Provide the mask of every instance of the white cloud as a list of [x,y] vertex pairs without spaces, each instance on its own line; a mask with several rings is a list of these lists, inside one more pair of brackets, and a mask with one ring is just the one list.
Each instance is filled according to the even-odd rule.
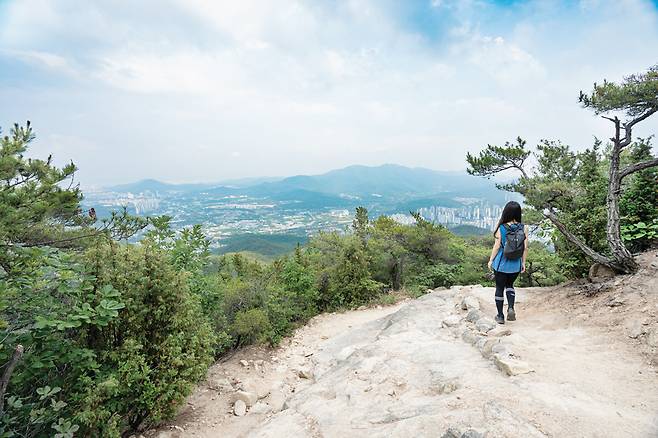
[[[425,23],[410,23],[404,19],[407,3],[360,0],[333,2],[282,0],[278,2],[189,0],[143,1],[126,8],[112,3],[45,2],[28,0],[12,2],[0,30],[0,57],[21,71],[21,87],[26,88],[26,75],[33,77],[35,91],[28,95],[0,85],[0,98],[21,103],[13,108],[0,107],[0,124],[31,117],[39,133],[93,139],[95,151],[75,147],[83,171],[94,181],[137,179],[148,165],[149,175],[168,180],[214,180],[245,176],[317,172],[352,163],[377,164],[387,162],[451,169],[464,168],[464,152],[521,135],[531,138],[558,137],[581,147],[590,144],[592,133],[607,138],[606,127],[574,102],[578,91],[605,77],[618,80],[622,74],[638,71],[658,61],[652,48],[658,46],[655,8],[640,0],[628,0],[611,10],[582,6],[566,11],[533,2],[498,15],[489,3],[452,1],[426,2],[428,14],[436,14],[435,29],[423,35]],[[618,45],[629,48],[623,66],[609,56]],[[52,71],[67,75],[68,82],[56,83]],[[602,37],[615,28],[614,44]],[[618,20],[635,24],[618,30]],[[113,151],[98,160],[98,150]],[[135,166],[122,165],[127,155]]]
[[0,50],[0,56],[12,57],[23,60],[25,62],[57,72],[73,76],[78,76],[79,72],[78,71],[67,58],[51,53],[41,51],[29,50]]

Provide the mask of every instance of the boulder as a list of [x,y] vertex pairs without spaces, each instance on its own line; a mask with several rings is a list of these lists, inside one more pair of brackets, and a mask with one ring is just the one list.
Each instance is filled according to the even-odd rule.
[[589,281],[593,283],[600,283],[605,281],[616,276],[616,272],[612,269],[606,266],[599,263],[595,263],[590,266],[588,277]]
[[286,396],[282,391],[278,390],[272,390],[270,394],[267,399],[267,403],[271,408],[274,413],[278,412],[284,409],[284,405],[286,401]]
[[445,327],[454,327],[460,324],[461,318],[457,315],[450,315],[443,320],[442,325]]
[[244,383],[242,389],[247,392],[256,394],[258,399],[266,398],[270,392],[270,388],[265,381],[261,380],[254,380],[250,381]]
[[488,332],[487,335],[491,337],[502,337],[511,335],[512,332],[511,329],[503,327],[498,327]]
[[299,377],[305,379],[313,379],[313,373],[310,369],[306,368],[300,368],[297,373]]
[[491,348],[491,353],[496,355],[505,356],[509,356],[510,352],[509,353],[509,348],[505,345],[501,343],[496,343],[498,344],[494,344]]
[[461,306],[462,310],[474,310],[472,309],[478,310],[480,309],[480,305],[478,299],[473,296],[469,295],[467,295],[462,299]]
[[247,391],[237,391],[235,395],[235,402],[240,401],[244,402],[247,407],[249,407],[255,404],[258,400],[258,396],[256,393]]
[[466,320],[470,322],[474,323],[478,320],[483,317],[483,314],[477,309],[473,309],[468,312],[468,313],[466,317]]
[[513,376],[522,374],[526,374],[534,371],[526,362],[519,360],[509,356],[496,354],[494,357],[494,362],[497,367],[504,373],[509,376]]
[[478,341],[479,336],[478,336],[469,329],[467,329],[463,331],[462,336],[462,340],[467,343],[473,345]]
[[253,405],[249,411],[249,412],[255,414],[266,414],[272,411],[272,406],[271,408],[268,404],[261,402],[257,402],[254,406]]
[[485,341],[481,346],[478,342],[478,347],[480,351],[485,358],[489,358],[492,354],[493,347],[494,347],[500,343],[500,339],[496,338],[485,338],[484,337]]
[[475,323],[477,330],[481,332],[486,333],[492,330],[497,326],[495,322],[491,319],[486,317],[482,317]]
[[234,403],[233,410],[234,415],[239,416],[245,416],[247,407],[244,401],[239,399]]

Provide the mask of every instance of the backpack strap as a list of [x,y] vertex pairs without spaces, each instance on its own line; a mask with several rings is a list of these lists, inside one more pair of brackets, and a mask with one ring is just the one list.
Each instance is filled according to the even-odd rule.
[[[500,256],[498,265],[496,271],[498,271],[500,267],[500,265],[504,256],[504,244],[506,237],[506,235],[504,240],[502,231],[499,226],[499,230],[501,238],[501,246],[499,250],[499,252]],[[507,235],[508,230],[507,228],[507,224],[500,224],[503,226],[501,227],[505,229],[505,234]]]

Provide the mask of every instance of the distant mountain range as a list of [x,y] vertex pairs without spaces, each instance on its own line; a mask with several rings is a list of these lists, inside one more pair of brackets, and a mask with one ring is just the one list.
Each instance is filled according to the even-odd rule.
[[254,177],[252,178],[246,178],[225,180],[214,183],[198,183],[176,184],[167,183],[152,179],[145,179],[137,182],[106,187],[109,190],[117,192],[123,192],[140,193],[148,191],[155,192],[187,192],[205,190],[218,187],[231,187],[236,188],[247,187],[263,183],[277,181],[283,179],[283,177]]
[[268,198],[280,201],[288,200],[327,206],[341,205],[366,201],[377,203],[378,199],[385,198],[387,204],[396,203],[396,207],[408,208],[407,203],[427,205],[428,201],[435,205],[452,206],[456,203],[455,198],[470,198],[486,199],[492,202],[502,202],[506,194],[497,189],[492,181],[468,175],[464,172],[437,171],[424,168],[411,168],[398,165],[387,164],[375,167],[356,165],[318,175],[300,175],[283,178],[255,178],[204,184],[170,184],[154,180],[145,180],[135,183],[109,187],[111,191],[139,193],[146,192],[205,192],[215,195],[244,195]]

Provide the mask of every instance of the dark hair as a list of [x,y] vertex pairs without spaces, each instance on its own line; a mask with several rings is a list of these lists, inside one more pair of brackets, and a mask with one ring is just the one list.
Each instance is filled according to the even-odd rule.
[[494,231],[494,235],[499,229],[501,225],[510,222],[515,221],[521,224],[522,220],[522,211],[521,207],[519,203],[514,201],[509,201],[504,207],[502,212],[501,217]]

